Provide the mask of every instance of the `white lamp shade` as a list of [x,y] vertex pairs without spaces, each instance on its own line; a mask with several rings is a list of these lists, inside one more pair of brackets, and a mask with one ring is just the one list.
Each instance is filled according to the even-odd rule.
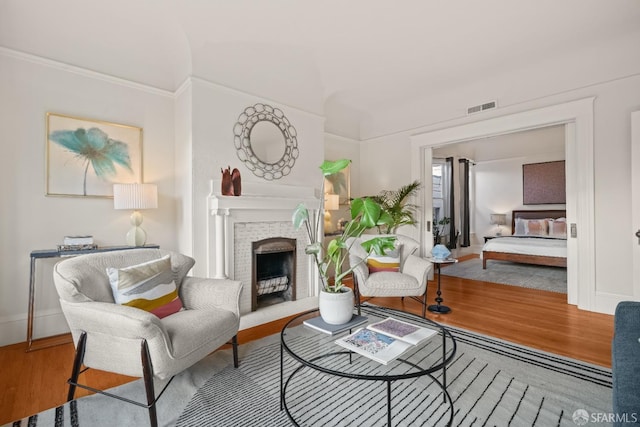
[[339,208],[339,195],[326,193],[328,194],[325,194],[324,207],[325,210],[338,210]]
[[500,225],[506,225],[506,214],[491,214],[490,217],[490,222],[491,224]]
[[114,209],[132,209],[136,210],[147,209],[156,209],[158,205],[157,184],[151,184],[135,183],[133,184],[114,184],[113,188],[114,196]]

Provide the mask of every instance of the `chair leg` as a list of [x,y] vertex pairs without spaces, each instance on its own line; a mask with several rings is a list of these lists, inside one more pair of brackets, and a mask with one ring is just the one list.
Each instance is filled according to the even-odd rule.
[[425,318],[426,318],[427,297],[427,293],[425,289],[425,292],[423,296],[422,307],[422,317]]
[[72,401],[74,398],[77,383],[84,357],[85,353],[86,345],[86,332],[83,331],[80,336],[79,340],[76,347],[76,351],[70,379],[68,380],[69,388],[67,397],[67,401]]
[[359,290],[357,278],[353,274],[354,294],[354,298],[357,309],[357,311],[358,315],[362,315],[361,314],[360,293]]
[[423,304],[422,311],[422,317],[425,318],[426,318],[427,300],[428,283],[428,279],[427,281],[427,285],[425,286],[425,290],[423,295],[423,299],[422,306]]
[[143,338],[141,348],[141,356],[143,368],[143,374],[147,398],[147,402],[151,427],[157,427],[158,425],[156,407],[156,402],[153,378],[153,370],[147,341]]
[[233,358],[234,364],[234,368],[238,368],[239,364],[238,357],[238,344],[237,335],[234,335],[232,338]]

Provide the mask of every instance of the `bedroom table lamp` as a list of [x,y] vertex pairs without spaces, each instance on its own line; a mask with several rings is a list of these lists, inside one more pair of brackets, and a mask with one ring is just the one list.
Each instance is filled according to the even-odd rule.
[[496,236],[500,236],[502,235],[502,231],[501,226],[506,225],[506,214],[491,214],[490,217],[490,223],[496,225],[497,227],[496,232]]
[[114,209],[131,209],[135,211],[131,214],[130,220],[132,227],[126,235],[126,241],[129,246],[143,246],[146,242],[146,233],[140,226],[143,221],[143,217],[139,210],[146,209],[153,209],[157,208],[157,184],[151,184],[135,183],[133,184],[114,184],[113,188],[114,198]]

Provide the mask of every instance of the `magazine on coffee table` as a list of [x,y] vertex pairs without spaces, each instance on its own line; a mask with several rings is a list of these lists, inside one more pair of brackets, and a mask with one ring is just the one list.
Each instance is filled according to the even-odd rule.
[[413,346],[413,345],[369,329],[363,328],[348,336],[335,341],[338,345],[360,354],[385,365],[398,357],[407,350]]
[[437,331],[416,326],[409,323],[396,320],[388,317],[386,320],[370,325],[351,334],[343,338],[336,340],[335,343],[343,347],[360,354],[385,365],[392,361],[417,344],[437,334]]
[[377,322],[367,326],[368,329],[379,332],[394,338],[416,345],[425,340],[439,333],[435,330],[418,326],[407,322],[401,321],[390,317],[382,321]]

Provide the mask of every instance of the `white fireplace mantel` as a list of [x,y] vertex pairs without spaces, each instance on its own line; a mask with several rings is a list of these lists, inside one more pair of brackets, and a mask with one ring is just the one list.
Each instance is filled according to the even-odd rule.
[[275,196],[257,196],[243,195],[238,197],[234,196],[224,196],[216,194],[211,194],[208,199],[209,210],[212,215],[220,214],[221,210],[226,216],[233,210],[289,210],[292,212],[301,202],[311,209],[316,209],[319,202],[318,198],[314,197],[295,198],[291,197]]
[[[321,208],[321,200],[316,195],[316,190],[311,187],[281,185],[270,183],[248,183],[242,186],[242,196],[224,196],[220,194],[221,180],[211,180],[210,193],[207,199],[208,216],[207,227],[207,257],[209,264],[207,268],[209,277],[218,278],[228,278],[227,257],[233,250],[233,232],[229,222],[250,222],[291,221],[293,212],[300,203],[304,203],[309,210],[311,224],[317,223],[315,219]],[[215,257],[211,258],[211,252],[215,252]]]
[[221,180],[212,180],[210,184],[210,193],[208,197],[208,206],[210,211],[239,209],[248,210],[278,210],[295,209],[300,203],[304,203],[310,209],[318,209],[320,201],[316,194],[316,190],[312,187],[282,185],[270,183],[247,183],[242,186],[242,196],[223,196],[220,191],[221,185]]

